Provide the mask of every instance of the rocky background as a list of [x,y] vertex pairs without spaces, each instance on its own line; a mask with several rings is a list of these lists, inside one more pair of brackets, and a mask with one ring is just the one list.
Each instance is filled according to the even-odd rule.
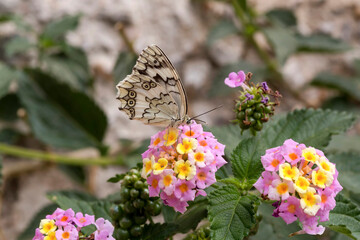
[[[0,13],[15,13],[23,17],[26,21],[40,29],[45,23],[63,16],[81,13],[82,17],[79,27],[67,35],[68,41],[72,44],[80,47],[86,51],[95,77],[95,95],[97,103],[105,110],[109,124],[105,141],[115,153],[119,146],[119,138],[131,139],[137,142],[150,136],[158,130],[129,119],[118,111],[113,80],[111,76],[112,70],[119,52],[127,48],[116,27],[118,22],[122,22],[128,37],[133,41],[135,50],[139,52],[148,45],[155,43],[163,49],[179,71],[189,96],[190,115],[198,114],[221,104],[225,105],[222,109],[204,116],[202,119],[210,125],[224,123],[233,118],[232,107],[233,101],[231,96],[212,98],[207,97],[207,93],[211,87],[215,66],[222,66],[244,58],[255,65],[262,62],[253,49],[247,49],[242,36],[230,36],[218,41],[209,48],[204,47],[211,27],[221,18],[234,19],[233,8],[223,2],[179,0],[175,1],[159,0],[100,0],[96,1],[86,0],[0,0]],[[332,54],[309,53],[297,54],[289,58],[282,67],[284,77],[292,88],[301,92],[312,106],[320,106],[324,99],[334,93],[307,85],[321,71],[345,74],[354,59],[360,57],[360,0],[295,0],[281,1],[253,0],[248,3],[260,14],[275,8],[292,9],[298,20],[297,30],[304,35],[315,33],[327,33],[352,45],[353,49],[344,53]],[[84,189],[84,187],[74,182],[52,164],[45,164],[27,160],[13,159],[9,157],[4,159],[3,174],[5,179],[0,221],[1,230],[0,239],[15,240],[39,209],[49,202],[45,195],[47,191],[63,189]],[[115,174],[125,170],[119,167],[99,168],[92,167],[88,169],[90,177],[89,184],[85,187],[99,197],[104,197],[118,190],[118,184],[106,183],[107,179]],[[287,111],[307,105],[290,97],[284,99],[280,111]],[[12,23],[0,26],[0,38],[13,35],[16,31]],[[90,149],[72,152],[73,156],[92,157],[98,154]],[[260,45],[265,49],[269,46],[263,35],[258,35],[257,39]]]

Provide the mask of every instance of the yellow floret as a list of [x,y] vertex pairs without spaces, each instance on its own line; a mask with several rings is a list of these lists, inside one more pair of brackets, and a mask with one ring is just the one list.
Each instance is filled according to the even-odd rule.
[[288,180],[291,180],[289,181],[296,179],[299,175],[299,171],[297,167],[296,166],[290,167],[292,166],[288,163],[284,163],[279,166],[279,174],[281,178]]
[[176,150],[181,154],[185,154],[190,152],[197,148],[197,140],[193,138],[184,138],[182,142],[177,145]]
[[196,174],[196,167],[189,162],[189,161],[180,160],[176,162],[174,170],[177,175],[178,173],[178,178],[180,179],[184,179],[186,178],[188,180],[192,179]]
[[160,174],[161,173],[165,170],[168,165],[168,160],[164,158],[160,158],[157,163],[156,162],[153,166],[153,174],[156,175]]
[[40,224],[39,228],[41,233],[44,234],[48,235],[49,233],[53,232],[57,229],[57,225],[56,227],[54,220],[47,219],[43,219],[40,222]]
[[178,135],[178,129],[174,128],[169,128],[166,132],[163,137],[165,141],[165,144],[163,145],[168,146],[172,145],[177,141]]

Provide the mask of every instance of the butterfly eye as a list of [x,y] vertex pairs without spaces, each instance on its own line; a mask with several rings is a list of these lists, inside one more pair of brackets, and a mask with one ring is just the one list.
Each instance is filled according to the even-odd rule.
[[131,107],[135,106],[135,102],[136,104],[135,100],[131,99],[129,100],[128,100],[127,104],[129,104],[127,105]]
[[142,86],[144,90],[149,90],[150,88],[150,87],[149,83],[143,83]]
[[151,88],[154,88],[158,85],[156,83],[152,82],[150,84]]
[[134,91],[129,91],[129,97],[131,98],[135,98],[136,96],[136,92]]

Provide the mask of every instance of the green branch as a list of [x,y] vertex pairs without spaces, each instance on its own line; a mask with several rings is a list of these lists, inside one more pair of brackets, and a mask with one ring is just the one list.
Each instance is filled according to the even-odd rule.
[[232,4],[234,8],[236,14],[239,20],[244,27],[245,31],[245,35],[249,43],[254,47],[256,51],[267,67],[267,69],[271,72],[272,76],[271,80],[273,81],[277,88],[284,88],[294,97],[299,100],[303,102],[309,107],[314,107],[305,98],[296,91],[291,88],[284,78],[283,75],[279,69],[279,64],[277,60],[271,56],[272,55],[260,47],[254,36],[257,31],[261,31],[261,28],[256,25],[253,21],[252,16],[245,14],[245,13],[240,5],[238,0],[232,0]]
[[122,158],[118,159],[114,159],[102,157],[96,158],[77,158],[45,152],[37,150],[31,150],[26,148],[8,145],[8,144],[0,144],[0,153],[1,153],[17,157],[32,159],[36,159],[41,161],[52,162],[61,164],[76,165],[84,166],[85,165],[98,165],[102,166],[111,165],[123,165],[124,163]]

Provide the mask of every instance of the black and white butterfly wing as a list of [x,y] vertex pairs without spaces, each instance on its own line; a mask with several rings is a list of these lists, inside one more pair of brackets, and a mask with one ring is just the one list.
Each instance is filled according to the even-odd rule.
[[182,122],[186,120],[187,110],[187,99],[185,91],[179,76],[172,64],[160,48],[154,45],[144,49],[141,53],[133,69],[132,74],[129,75],[117,85],[118,93],[117,97],[120,101],[120,105],[119,109],[127,113],[130,119],[136,119],[148,124],[162,126],[166,127],[170,125],[174,125],[177,122]]
[[149,76],[134,73],[129,75],[117,85],[118,91],[118,98],[120,102],[120,105],[119,109],[127,114],[131,120],[139,120],[146,124],[161,126],[168,126],[172,124],[173,119],[178,118],[178,107],[175,101],[171,96],[164,88],[164,87],[152,80]]

